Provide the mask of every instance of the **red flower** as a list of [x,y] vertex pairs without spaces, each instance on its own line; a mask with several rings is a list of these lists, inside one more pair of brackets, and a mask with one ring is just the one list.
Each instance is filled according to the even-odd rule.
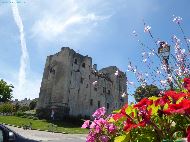
[[178,104],[171,104],[169,105],[167,110],[164,110],[164,113],[167,114],[171,114],[175,113],[182,114],[190,114],[190,100],[185,99],[183,100]]
[[127,109],[128,105],[129,104],[125,104],[122,108],[120,113],[125,114],[126,114],[125,110]]
[[186,96],[186,94],[181,92],[178,93],[174,91],[166,91],[165,94],[165,96],[169,97],[167,98],[171,97],[172,98],[172,102],[175,103],[177,103],[175,102],[181,98]]
[[148,99],[149,98],[143,98],[140,102],[133,106],[139,108],[145,106],[152,105],[153,103],[153,101]]
[[184,86],[188,91],[189,93],[190,91],[190,78],[184,78]]
[[122,118],[127,116],[121,113],[115,113],[117,114],[113,114],[113,116],[112,116],[115,121],[117,121]]
[[132,122],[131,119],[128,118],[127,121],[124,122],[124,126],[123,130],[127,132],[131,130],[132,129],[139,127],[145,127],[146,125],[147,124],[143,121],[142,121],[137,124]]
[[157,105],[164,106],[167,102],[169,105],[170,101],[166,95],[158,99],[154,102],[156,107],[157,106],[159,106]]

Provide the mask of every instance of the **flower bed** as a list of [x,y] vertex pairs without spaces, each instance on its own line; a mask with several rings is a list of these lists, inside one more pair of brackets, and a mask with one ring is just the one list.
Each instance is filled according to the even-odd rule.
[[181,141],[182,138],[186,138],[190,142],[190,124],[189,126],[190,120],[190,79],[185,77],[184,82],[184,89],[180,91],[173,91],[171,90],[163,92],[160,97],[156,97],[144,98],[136,104],[129,105],[127,104],[123,106],[120,110],[114,111],[112,115],[106,116],[105,113],[105,109],[104,107],[97,109],[93,116],[95,121],[86,120],[82,126],[82,128],[90,128],[90,130],[87,138],[87,142],[107,142],[111,141],[118,142],[150,142],[173,141]]

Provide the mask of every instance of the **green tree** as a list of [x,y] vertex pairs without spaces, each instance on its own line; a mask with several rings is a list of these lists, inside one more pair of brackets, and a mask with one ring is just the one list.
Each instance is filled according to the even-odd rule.
[[12,92],[13,90],[12,89],[14,88],[12,84],[8,85],[6,81],[5,83],[5,81],[1,79],[0,82],[0,102],[6,102],[10,101],[13,96],[12,97]]
[[160,90],[157,86],[150,84],[152,85],[146,85],[145,87],[139,86],[136,90],[134,96],[134,97],[136,101],[137,102],[138,102],[142,99],[146,97],[157,96],[159,95]]
[[33,99],[29,105],[30,110],[32,110],[36,108],[37,102],[39,100],[35,99],[34,100]]
[[13,105],[10,103],[4,103],[0,105],[0,112],[4,114],[7,113],[12,113],[13,111]]

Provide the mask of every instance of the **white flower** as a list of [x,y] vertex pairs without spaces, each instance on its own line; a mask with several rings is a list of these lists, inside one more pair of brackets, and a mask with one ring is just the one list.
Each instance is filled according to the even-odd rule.
[[146,53],[147,52],[142,52],[143,57]]
[[168,85],[167,84],[167,80],[160,80],[160,83],[164,86]]
[[173,78],[171,74],[168,74],[168,81],[171,82],[172,82]]
[[134,85],[134,82],[127,81],[129,82],[126,82],[130,85]]
[[131,70],[132,68],[132,66],[130,65],[128,65],[128,69]]
[[123,94],[120,96],[123,98],[127,96],[127,95],[124,91]]
[[173,18],[173,22],[177,23],[178,25],[182,20],[182,18],[178,16]]
[[143,59],[144,64],[147,60],[148,59]]
[[91,84],[94,85],[98,84],[97,83],[97,81],[95,81]]
[[157,70],[156,73],[157,74],[161,74],[161,71]]
[[151,28],[150,26],[145,26],[144,31],[145,32],[149,32]]

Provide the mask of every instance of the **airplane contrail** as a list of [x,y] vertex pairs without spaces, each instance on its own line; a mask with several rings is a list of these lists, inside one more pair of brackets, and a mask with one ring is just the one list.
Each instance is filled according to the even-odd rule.
[[15,0],[11,0],[11,6],[13,14],[14,19],[17,26],[19,30],[20,35],[21,51],[22,52],[20,60],[19,74],[18,79],[18,90],[21,91],[26,81],[26,74],[27,66],[29,62],[29,57],[26,45],[25,37],[24,32],[24,28],[21,17],[19,13],[18,7],[17,5],[17,1]]

